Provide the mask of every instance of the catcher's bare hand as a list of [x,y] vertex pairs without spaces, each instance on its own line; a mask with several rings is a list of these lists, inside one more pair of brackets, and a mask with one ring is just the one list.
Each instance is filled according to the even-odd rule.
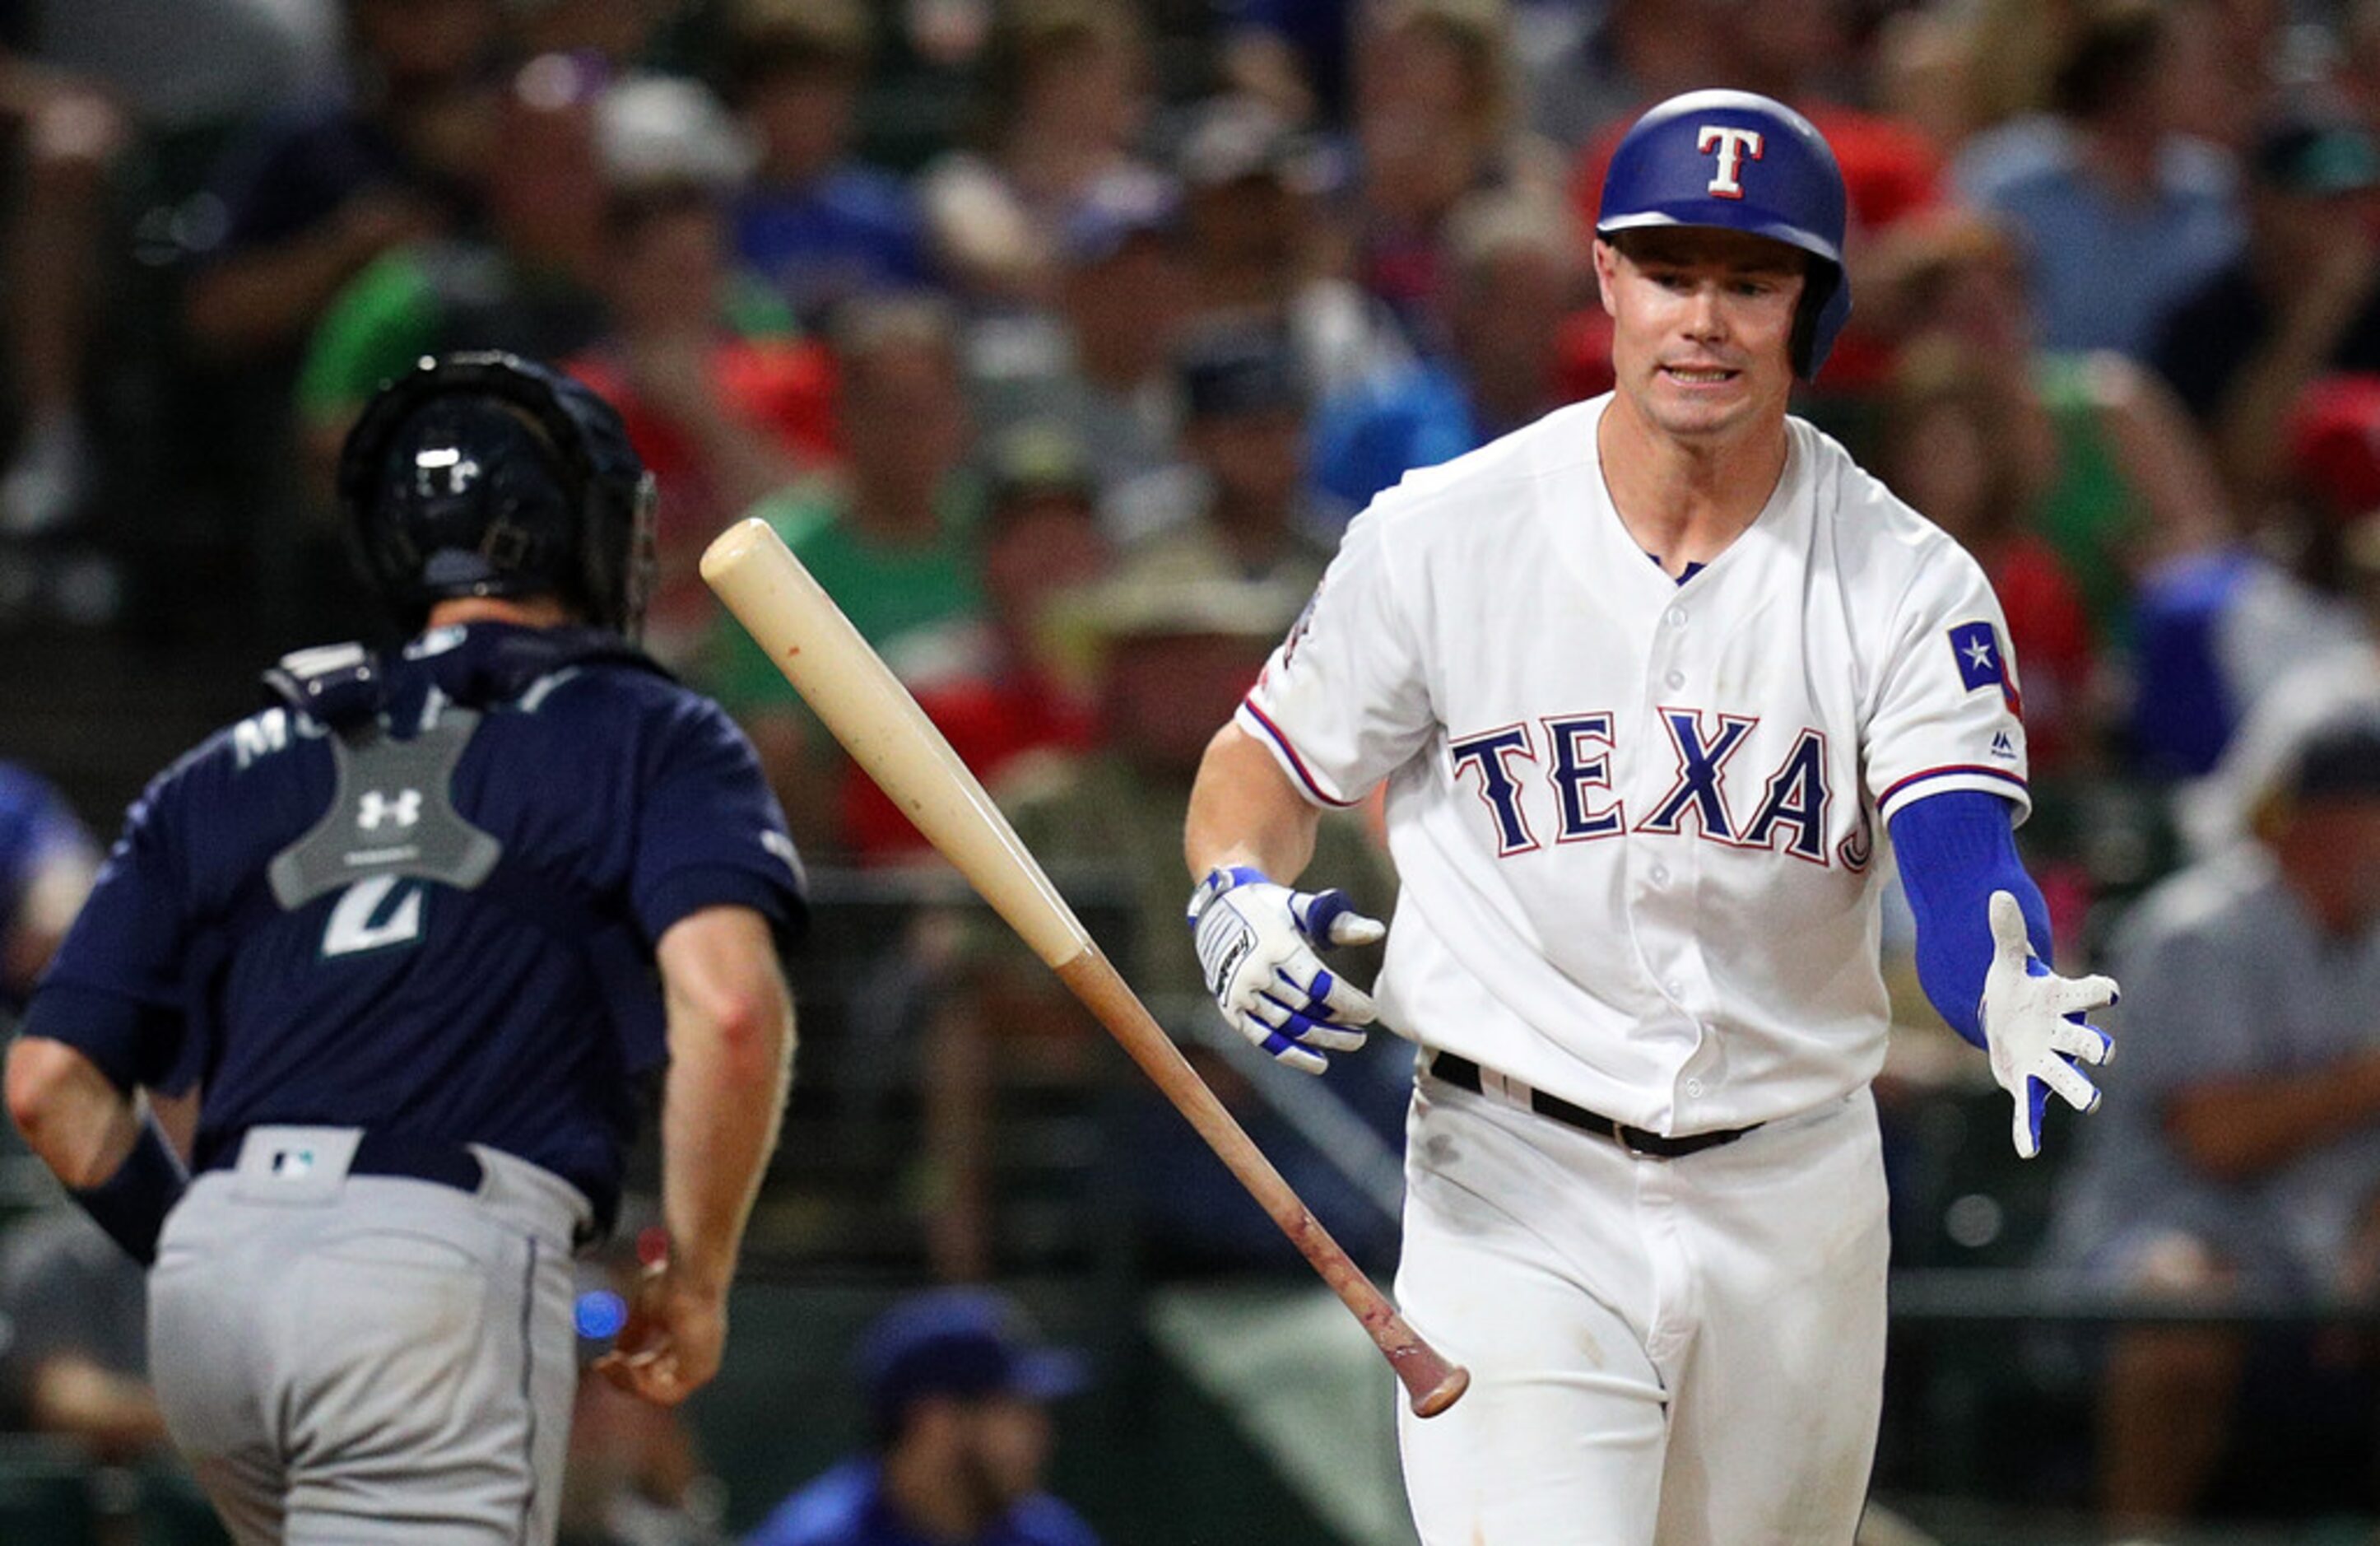
[[614,1347],[591,1366],[617,1387],[656,1405],[671,1407],[682,1402],[715,1376],[722,1360],[726,1330],[724,1291],[687,1283],[663,1260],[649,1265],[638,1279],[627,1320],[615,1339]]
[[2032,952],[2021,907],[2011,893],[1993,892],[1987,908],[1996,951],[1985,979],[1981,1015],[1994,1077],[2014,1099],[2013,1143],[2020,1157],[2030,1159],[2039,1153],[2043,1114],[2051,1091],[2082,1113],[2095,1109],[2101,1093],[2077,1065],[2103,1065],[2113,1056],[2113,1039],[2083,1018],[2085,1013],[2118,1002],[2118,984],[2103,975],[2070,980],[2052,974]]

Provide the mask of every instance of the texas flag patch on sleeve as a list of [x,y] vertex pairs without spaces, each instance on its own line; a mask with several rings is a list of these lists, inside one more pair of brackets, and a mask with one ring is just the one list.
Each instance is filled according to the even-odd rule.
[[2011,712],[2022,713],[2021,697],[2015,675],[2010,667],[1993,625],[1987,621],[1975,621],[1954,626],[1948,634],[1964,688],[1970,693],[1988,686],[1998,687]]

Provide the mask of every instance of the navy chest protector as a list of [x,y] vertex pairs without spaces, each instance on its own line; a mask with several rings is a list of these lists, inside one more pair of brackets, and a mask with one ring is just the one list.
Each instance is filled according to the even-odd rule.
[[[662,668],[618,638],[593,630],[540,630],[447,671],[419,732],[403,738],[389,733],[387,685],[372,654],[357,643],[310,649],[286,656],[262,678],[273,700],[326,728],[334,764],[334,787],[324,813],[245,886],[223,917],[204,977],[212,980],[248,931],[330,893],[378,877],[421,879],[473,895],[532,924],[582,960],[596,980],[628,1075],[648,1073],[666,1062],[665,1019],[651,953],[622,900],[598,893],[575,876],[548,871],[461,814],[452,802],[455,774],[486,715],[480,704],[508,702],[545,676],[598,661],[619,662],[662,674]],[[211,980],[192,984],[191,1004],[212,1007]]]

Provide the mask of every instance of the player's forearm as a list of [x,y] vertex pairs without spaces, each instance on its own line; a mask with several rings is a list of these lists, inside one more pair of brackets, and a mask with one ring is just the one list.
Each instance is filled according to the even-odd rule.
[[8,1049],[6,1091],[8,1108],[29,1147],[70,1188],[96,1187],[115,1173],[130,1152],[140,1133],[139,1114],[130,1098],[115,1088],[92,1062],[74,1048],[51,1038],[25,1034]]
[[744,908],[717,908],[681,922],[663,938],[662,954],[669,1015],[670,1064],[662,1114],[663,1211],[674,1272],[686,1283],[722,1295],[734,1271],[749,1212],[776,1138],[790,1080],[795,1026],[791,1001],[777,968],[765,921]]
[[1962,789],[1919,799],[1895,815],[1889,828],[1915,927],[1915,956],[1922,986],[1945,1022],[1971,1043],[1985,1044],[1979,1006],[1994,950],[1987,916],[1990,895],[2003,889],[2016,896],[2027,918],[2036,952],[2047,960],[2052,953],[2046,903],[2021,863],[2014,844],[2010,807],[1999,797]]
[[1197,880],[1215,869],[1248,865],[1286,884],[1303,871],[1312,858],[1321,813],[1296,792],[1267,749],[1233,724],[1228,724],[1209,741],[1190,799],[1184,844],[1190,875]]

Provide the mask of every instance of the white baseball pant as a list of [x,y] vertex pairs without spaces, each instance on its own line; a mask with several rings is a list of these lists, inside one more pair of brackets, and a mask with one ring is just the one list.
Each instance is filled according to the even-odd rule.
[[1423,1077],[1409,1116],[1403,1254],[1396,1283],[1400,1306],[1415,1329],[1473,1372],[1469,1394],[1446,1414],[1423,1421],[1399,1408],[1400,1442],[1410,1503],[1424,1546],[1849,1546],[1863,1508],[1879,1421],[1886,1335],[1887,1199],[1873,1100],[1865,1090],[1718,1147],[1672,1161],[1648,1158],[1500,1099]]

